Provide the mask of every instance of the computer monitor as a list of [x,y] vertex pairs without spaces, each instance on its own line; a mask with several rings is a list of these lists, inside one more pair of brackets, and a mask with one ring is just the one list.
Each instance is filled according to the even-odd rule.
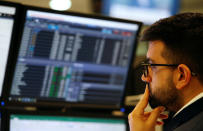
[[175,14],[178,13],[180,6],[180,0],[103,0],[102,3],[102,13],[104,13],[104,14],[112,17],[123,18],[133,20],[137,20],[142,21],[145,25],[149,25],[162,18],[165,18]]
[[32,103],[39,105],[45,105],[44,102],[46,103],[65,106],[69,103],[76,105],[88,106],[91,107],[120,108],[123,100],[125,88],[129,70],[131,66],[134,55],[137,42],[137,37],[141,26],[140,22],[117,19],[106,17],[80,14],[76,13],[65,13],[47,10],[45,9],[28,7],[26,10],[24,25],[21,42],[12,82],[9,98],[10,102],[18,102],[26,104]]
[[14,112],[7,113],[7,119],[8,117],[7,123],[5,129],[7,131],[82,131],[110,131],[114,130],[119,131],[127,131],[128,126],[127,123],[126,118],[111,116],[107,116],[103,117],[95,115],[94,116],[84,115],[78,114],[77,116],[73,115],[69,115],[58,113],[51,114],[47,113],[29,112],[27,114],[25,110],[24,113],[20,113]]
[[19,5],[13,3],[1,2],[0,0],[0,97],[2,97],[2,93],[5,79],[6,74],[6,70],[8,70],[8,60],[12,45],[13,44],[14,44],[14,35],[15,30],[14,30],[16,25],[18,8]]

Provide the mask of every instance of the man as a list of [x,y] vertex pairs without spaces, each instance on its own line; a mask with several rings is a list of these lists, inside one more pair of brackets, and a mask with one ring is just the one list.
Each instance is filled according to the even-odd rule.
[[[131,131],[154,131],[156,125],[160,125],[164,124],[157,118],[166,119],[167,115],[160,114],[166,109],[171,112],[175,112],[172,118],[166,125],[168,131],[203,131],[203,59],[200,57],[203,57],[203,14],[199,13],[183,13],[158,21],[145,30],[141,39],[145,41],[149,41],[149,46],[147,54],[147,62],[143,63],[144,68],[144,72],[142,76],[142,80],[147,83],[145,92],[143,97],[132,112],[129,115],[129,123]],[[147,107],[148,102],[153,109],[152,112],[146,112],[143,110]]]

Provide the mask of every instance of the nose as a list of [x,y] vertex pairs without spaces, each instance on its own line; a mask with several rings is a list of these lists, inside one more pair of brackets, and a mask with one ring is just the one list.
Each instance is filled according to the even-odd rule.
[[142,81],[147,82],[147,83],[151,82],[151,78],[149,76],[145,77],[144,74],[141,76]]

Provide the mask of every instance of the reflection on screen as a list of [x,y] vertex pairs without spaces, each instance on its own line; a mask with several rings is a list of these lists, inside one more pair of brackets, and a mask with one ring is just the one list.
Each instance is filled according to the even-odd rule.
[[139,27],[136,23],[134,24],[122,22],[117,22],[109,20],[101,20],[97,19],[66,15],[43,12],[38,11],[28,10],[27,13],[22,40],[15,72],[14,79],[12,85],[10,100],[15,100],[23,102],[35,102],[35,100],[51,100],[97,104],[114,105],[119,106],[125,86],[126,78],[131,58],[133,55],[133,49],[135,42],[135,38]]
[[69,117],[49,116],[45,116],[25,115],[11,115],[10,118],[10,130],[8,131],[114,131],[112,130],[119,131],[126,131],[126,127],[125,120],[121,119],[101,118],[97,118],[77,117]]
[[0,95],[1,97],[3,82],[5,74],[6,67],[8,56],[9,50],[11,39],[13,26],[14,20],[15,11],[15,7],[10,7],[2,5],[0,5]]

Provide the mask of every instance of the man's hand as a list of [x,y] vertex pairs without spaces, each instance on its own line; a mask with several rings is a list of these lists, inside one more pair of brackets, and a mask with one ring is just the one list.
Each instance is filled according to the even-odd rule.
[[157,125],[161,125],[164,123],[160,121],[158,121],[158,118],[163,119],[167,119],[168,117],[167,115],[161,114],[165,109],[166,108],[162,107],[161,106],[156,108],[150,112],[146,112],[143,110],[147,107],[148,103],[149,95],[149,91],[148,87],[146,87],[145,92],[142,98],[131,113],[129,114],[128,119],[130,127],[130,131],[155,131],[155,126]]

